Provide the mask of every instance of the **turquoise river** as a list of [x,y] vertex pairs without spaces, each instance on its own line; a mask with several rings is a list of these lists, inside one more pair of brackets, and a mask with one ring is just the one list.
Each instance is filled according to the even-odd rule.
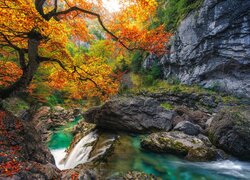
[[[109,176],[113,176],[117,174],[117,172],[124,173],[128,171],[135,170],[153,174],[158,177],[160,177],[165,180],[227,180],[250,179],[250,163],[236,160],[228,160],[209,162],[190,162],[178,157],[172,155],[166,154],[160,154],[149,152],[144,151],[140,149],[140,138],[144,138],[142,135],[128,134],[121,133],[116,135],[118,139],[112,154],[108,159],[105,166],[107,173],[108,171]],[[73,122],[71,122],[55,131],[49,143],[49,147],[56,160],[56,161],[60,161],[65,155],[65,150],[70,144],[74,136],[70,133],[70,129],[77,124],[78,118]],[[58,162],[57,163],[57,164],[60,169]]]

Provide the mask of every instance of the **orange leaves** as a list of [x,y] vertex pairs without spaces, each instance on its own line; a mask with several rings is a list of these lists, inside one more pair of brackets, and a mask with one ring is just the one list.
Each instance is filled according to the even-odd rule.
[[[38,55],[54,60],[51,66],[41,67],[47,70],[49,76],[48,81],[49,86],[53,88],[68,91],[71,97],[78,99],[82,98],[99,96],[104,99],[118,92],[119,77],[113,75],[111,64],[112,59],[128,61],[125,57],[125,50],[124,45],[130,49],[138,49],[151,52],[160,55],[165,52],[165,43],[170,39],[170,34],[164,31],[162,25],[155,29],[149,29],[150,24],[155,15],[157,4],[157,0],[119,0],[121,7],[120,12],[110,13],[104,9],[103,0],[90,0],[86,1],[78,0],[69,0],[71,1],[58,0],[57,16],[53,18],[46,18],[40,10],[35,8],[34,1],[26,0],[6,0],[0,2],[0,30],[5,36],[0,35],[0,42],[4,42],[3,46],[11,44],[3,37],[7,37],[16,47],[28,49],[28,40],[30,37],[29,31],[34,31],[41,35],[42,39],[39,45]],[[11,62],[4,63],[0,61],[0,86],[7,86],[16,81],[22,75],[22,71],[15,63]],[[44,13],[51,12],[54,8],[54,0],[47,0],[42,8]],[[99,36],[90,33],[91,25],[102,29],[98,29]],[[63,64],[66,70],[61,70],[57,63],[59,61]],[[8,53],[12,53],[10,49],[8,52],[1,50],[1,55],[8,56]],[[35,87],[35,83],[29,87],[28,91],[31,92]],[[98,39],[106,38],[103,42],[94,43]],[[67,46],[73,44],[74,48],[79,48],[75,51]],[[25,61],[27,65],[29,61],[27,54]],[[79,12],[79,8],[85,9]],[[115,44],[113,40],[119,40]],[[89,11],[93,13],[82,13]],[[111,35],[114,34],[111,38],[107,34]],[[72,10],[73,6],[78,6]],[[95,26],[97,22],[99,26]]]
[[18,79],[19,79],[22,74],[22,71],[15,63],[11,62],[6,62],[0,61],[0,86],[4,86],[4,87],[9,85],[16,81]]
[[[119,31],[120,36],[120,40],[125,44],[131,49],[148,51],[158,55],[161,55],[167,52],[166,51],[165,45],[169,40],[171,36],[171,34],[167,32],[164,31],[164,27],[163,26],[159,26],[158,28],[150,30],[140,29],[135,26],[131,27],[123,27],[121,31]],[[119,43],[116,44],[119,45]]]
[[[171,34],[164,31],[164,27],[160,26],[154,29],[149,28],[151,21],[154,16],[156,11],[157,3],[155,0],[134,0],[131,5],[128,6],[119,13],[114,16],[114,20],[109,23],[110,29],[120,38],[119,40],[125,44],[129,49],[133,49],[142,50],[154,53],[154,54],[161,55],[166,52],[165,44],[170,40]],[[116,44],[119,45],[119,43]]]
[[58,89],[64,90],[68,92],[72,98],[76,99],[96,97],[100,97],[104,99],[109,97],[109,96],[118,93],[118,84],[119,84],[118,80],[112,76],[112,69],[107,65],[100,58],[87,56],[86,59],[80,59],[84,63],[79,66],[76,66],[73,71],[68,73],[65,71],[54,71],[49,78],[49,86]]
[[66,84],[69,77],[67,73],[65,71],[61,70],[59,71],[55,71],[55,72],[51,74],[50,78],[50,82],[49,85],[55,89],[63,89],[63,88]]

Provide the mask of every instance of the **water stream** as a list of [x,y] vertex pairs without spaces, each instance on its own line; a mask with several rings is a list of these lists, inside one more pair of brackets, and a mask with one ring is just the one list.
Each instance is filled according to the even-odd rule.
[[[206,180],[227,180],[250,179],[250,163],[248,162],[226,160],[222,161],[206,162],[190,162],[178,157],[172,155],[147,152],[140,149],[140,139],[143,136],[124,134],[113,135],[109,133],[103,133],[91,132],[80,140],[75,146],[65,161],[65,150],[68,146],[69,136],[65,135],[61,128],[61,131],[56,132],[51,141],[53,146],[50,146],[52,154],[55,156],[56,164],[60,169],[65,169],[72,168],[81,163],[90,161],[103,154],[117,136],[119,137],[115,144],[113,152],[105,164],[105,176],[114,176],[118,173],[125,173],[128,171],[135,170],[153,174],[167,180],[198,180],[202,179]],[[92,143],[98,139],[98,143],[95,145],[95,149],[92,149]],[[57,146],[54,145],[58,142]],[[91,151],[92,157],[90,154]]]

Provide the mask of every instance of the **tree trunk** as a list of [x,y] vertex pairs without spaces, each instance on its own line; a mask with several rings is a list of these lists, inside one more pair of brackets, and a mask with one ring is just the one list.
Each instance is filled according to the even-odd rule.
[[22,76],[14,83],[11,85],[1,90],[0,91],[0,99],[4,99],[7,98],[16,92],[25,91],[30,84],[33,78],[35,73],[37,70],[39,66],[38,53],[38,48],[40,41],[41,40],[33,39],[29,39],[28,42],[28,60],[27,68],[24,69],[23,72]]

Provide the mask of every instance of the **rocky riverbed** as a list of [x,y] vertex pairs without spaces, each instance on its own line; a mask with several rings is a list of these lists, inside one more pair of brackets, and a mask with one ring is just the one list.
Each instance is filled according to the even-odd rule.
[[[247,179],[250,175],[248,162],[240,162],[236,158],[243,160],[249,159],[249,112],[249,106],[247,101],[232,103],[225,103],[213,95],[179,94],[161,94],[160,93],[118,97],[110,100],[98,107],[94,107],[83,113],[85,120],[75,118],[80,114],[60,107],[52,109],[45,107],[39,108],[34,114],[32,120],[16,118],[4,109],[5,116],[1,120],[8,134],[12,134],[9,142],[3,140],[4,146],[1,152],[8,152],[18,145],[25,150],[15,155],[20,163],[19,169],[9,170],[12,174],[2,172],[1,179],[10,176],[17,178],[21,177],[34,178],[48,178],[61,177],[62,179],[79,178],[108,179],[170,179],[174,177],[182,178],[186,175],[194,179],[205,178],[212,178]],[[7,153],[1,160],[1,166],[10,161],[13,157]],[[15,124],[20,124],[22,134],[11,130]],[[49,151],[42,142],[49,142],[50,149],[55,158],[56,164]],[[28,139],[31,132],[34,136],[31,143],[23,140]],[[23,167],[34,167],[28,170]],[[33,131],[26,131],[30,127]],[[14,140],[17,135],[21,137]],[[0,135],[4,140],[4,134]]]

